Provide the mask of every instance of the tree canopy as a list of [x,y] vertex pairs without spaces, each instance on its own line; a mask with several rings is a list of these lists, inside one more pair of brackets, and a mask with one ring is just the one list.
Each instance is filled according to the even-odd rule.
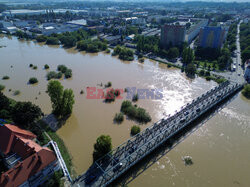
[[102,157],[103,156],[108,153],[112,150],[112,140],[110,136],[108,135],[102,135],[98,137],[95,144],[94,145],[93,160],[95,161]]
[[66,116],[70,115],[72,113],[74,102],[74,94],[72,89],[68,89],[62,90],[64,89],[60,82],[55,80],[53,80],[49,82],[47,89],[52,103],[53,113],[59,117]]
[[17,102],[15,105],[14,109],[13,107],[12,118],[15,123],[25,127],[30,127],[30,125],[41,117],[43,113],[39,107],[35,105],[30,102]]

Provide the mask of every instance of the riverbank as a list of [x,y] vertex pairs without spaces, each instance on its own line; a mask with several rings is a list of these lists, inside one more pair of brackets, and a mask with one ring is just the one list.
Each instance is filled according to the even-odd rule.
[[59,137],[55,131],[51,130],[51,129],[44,121],[40,120],[38,123],[38,124],[42,131],[42,136],[44,137],[44,141],[41,143],[44,145],[48,143],[52,140],[56,142],[63,158],[69,172],[72,178],[74,178],[76,177],[76,173],[75,173],[72,161],[72,157],[70,153],[63,140]]

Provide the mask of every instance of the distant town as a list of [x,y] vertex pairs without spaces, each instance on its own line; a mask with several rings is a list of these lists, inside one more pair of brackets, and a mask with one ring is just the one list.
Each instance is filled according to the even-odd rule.
[[[102,52],[126,62],[138,61],[141,65],[148,59],[164,64],[169,68],[173,67],[178,69],[190,80],[201,77],[208,81],[215,81],[219,86],[199,98],[186,105],[183,112],[184,118],[177,119],[181,112],[176,113],[175,122],[181,124],[188,123],[189,115],[194,115],[189,108],[199,102],[205,106],[202,100],[204,96],[223,99],[241,89],[245,98],[250,99],[250,3],[194,2],[114,2],[110,1],[84,2],[77,1],[67,2],[43,2],[25,3],[16,2],[0,3],[0,30],[2,38],[7,37],[15,37],[19,40],[30,41],[43,45],[54,46],[90,53]],[[60,82],[63,78],[67,80],[74,79],[74,70],[70,69],[70,63],[66,65],[57,65],[57,72],[53,71],[47,72],[45,81],[49,81],[46,92],[50,96],[52,107],[52,114],[44,115],[39,107],[30,103],[20,102],[6,96],[6,92],[13,92],[4,82],[0,82],[0,173],[0,187],[17,186],[34,187],[43,185],[48,186],[105,186],[114,181],[129,168],[121,160],[128,155],[135,154],[139,146],[118,147],[115,151],[128,151],[119,155],[111,156],[112,152],[111,137],[102,135],[96,139],[93,154],[93,165],[83,174],[78,177],[74,176],[70,155],[63,141],[56,133],[57,129],[69,119],[73,110],[75,90],[69,89],[64,89]],[[132,96],[130,101],[122,101],[120,112],[115,114],[114,123],[120,124],[127,118],[139,124],[146,124],[153,119],[144,108],[137,107],[136,102],[142,98],[138,93]],[[123,91],[112,88],[112,82],[96,84],[104,89],[111,88],[104,99],[104,103],[112,103]],[[139,135],[141,130],[139,125],[133,125],[130,134],[134,141],[140,142]],[[27,84],[34,85],[39,83],[38,77],[31,77]],[[46,61],[43,70],[49,71],[52,66]],[[184,157],[185,163],[193,163],[190,157]],[[2,43],[0,38],[0,51],[6,47]],[[29,64],[29,68],[36,70],[35,64]],[[7,73],[1,81],[10,79]],[[20,95],[20,91],[16,90],[12,96]],[[105,165],[103,158],[107,159],[110,164]],[[161,125],[160,121],[154,124],[151,130],[155,128],[155,124]],[[79,90],[80,95],[84,95],[84,90]],[[207,99],[208,104],[216,101]],[[196,107],[195,111],[199,113],[201,109]],[[124,94],[129,91],[124,89]],[[145,134],[150,137],[145,129]],[[101,169],[105,174],[100,174]],[[108,175],[113,175],[109,180]],[[170,121],[171,117],[165,120]],[[210,94],[215,92],[215,96]],[[31,121],[26,121],[27,117]]]

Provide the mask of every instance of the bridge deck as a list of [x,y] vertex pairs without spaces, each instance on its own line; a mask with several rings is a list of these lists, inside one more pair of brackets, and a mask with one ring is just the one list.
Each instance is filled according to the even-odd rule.
[[227,97],[235,92],[240,89],[244,85],[233,83],[227,81],[214,88],[191,102],[185,106],[178,112],[172,116],[169,116],[155,123],[143,131],[122,144],[100,159],[94,163],[88,171],[81,176],[77,178],[74,182],[73,186],[106,186],[109,184],[135,164],[138,162],[160,145],[167,140],[184,128],[193,121],[213,107]]

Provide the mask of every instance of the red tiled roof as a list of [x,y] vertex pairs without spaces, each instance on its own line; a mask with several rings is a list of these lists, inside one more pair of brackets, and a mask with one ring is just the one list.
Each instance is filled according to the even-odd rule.
[[0,150],[6,155],[11,152],[12,146],[14,145],[13,141],[15,141],[14,137],[15,138],[20,136],[27,139],[32,139],[36,138],[36,135],[28,131],[21,129],[15,125],[5,124],[5,125],[0,127]]
[[25,182],[32,176],[40,171],[46,167],[51,163],[56,160],[56,156],[55,156],[54,152],[47,148],[42,147],[33,141],[32,141],[36,136],[30,132],[21,129],[13,125],[5,125],[0,128],[0,149],[4,154],[12,152],[13,153],[17,153],[24,161],[20,162],[15,166],[6,172],[1,174],[0,179],[0,187],[13,187],[18,186]]

